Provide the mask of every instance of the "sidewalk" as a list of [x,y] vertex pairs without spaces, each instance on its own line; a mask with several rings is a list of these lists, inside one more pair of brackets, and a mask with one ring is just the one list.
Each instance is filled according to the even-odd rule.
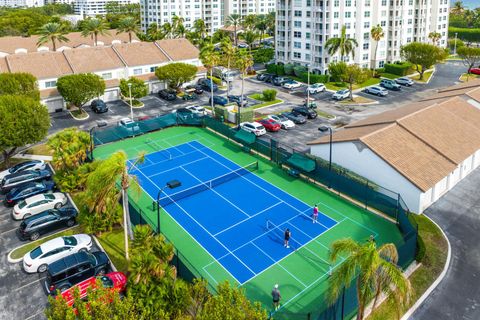
[[37,160],[52,161],[52,156],[35,155],[25,154],[17,154],[13,156],[13,158],[20,159]]

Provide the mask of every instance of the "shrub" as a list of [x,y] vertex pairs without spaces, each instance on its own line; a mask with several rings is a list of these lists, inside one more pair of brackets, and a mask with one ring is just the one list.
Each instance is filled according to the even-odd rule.
[[376,71],[378,73],[385,73],[385,68],[377,68]]
[[285,64],[284,67],[284,73],[287,75],[293,75],[294,73],[294,65],[292,64]]
[[330,75],[331,81],[336,82],[341,81],[343,73],[344,75],[345,73],[347,68],[347,64],[344,62],[333,62],[328,65],[328,71]]
[[[319,83],[326,83],[330,81],[330,75],[326,75],[312,74],[311,72],[310,77],[310,84]],[[301,74],[300,78],[302,81],[303,82],[308,83],[308,74],[309,73],[305,72]]]
[[[448,39],[448,46],[450,50],[451,53],[453,53],[455,49],[455,39]],[[462,40],[458,39],[456,41],[456,48],[458,51],[458,48],[465,46],[465,44]]]
[[263,94],[264,101],[274,101],[276,98],[277,91],[274,89],[267,89],[262,92]]
[[120,81],[120,86],[121,95],[127,100],[130,96],[130,89],[127,84],[131,84],[131,95],[133,99],[138,99],[143,97],[147,95],[148,93],[148,86],[144,81],[134,77],[130,77],[128,80],[122,79]]
[[389,64],[385,64],[384,70],[387,74],[388,73],[394,74],[399,76],[403,76],[407,75],[412,66],[412,64],[407,62],[403,63],[399,63]]
[[213,76],[214,77],[207,76],[207,78],[212,79],[212,81],[215,83],[213,84],[222,85],[222,80],[218,78]]
[[243,122],[252,122],[254,117],[254,111],[251,109],[242,109],[240,114],[237,113],[237,116],[240,115],[240,123]]
[[280,76],[281,76],[285,75],[285,72],[284,65],[280,64],[281,65],[277,65],[277,67],[276,74]]
[[[457,33],[458,38],[467,42],[474,42],[478,41],[479,38],[480,40],[480,28],[463,28],[449,27],[448,31],[450,35]],[[458,41],[457,44],[458,46]]]
[[293,72],[294,70],[294,74],[296,77],[300,77],[303,75],[301,74],[307,73],[307,69],[305,67],[301,66],[296,66],[295,68],[294,66]]
[[277,65],[275,64],[270,64],[266,65],[267,74],[268,73],[273,74],[277,74]]

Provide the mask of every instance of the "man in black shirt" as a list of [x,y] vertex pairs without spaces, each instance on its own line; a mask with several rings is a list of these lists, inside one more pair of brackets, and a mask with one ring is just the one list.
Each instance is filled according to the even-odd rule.
[[278,288],[278,284],[275,284],[275,285],[272,291],[273,305],[275,310],[278,310],[279,308],[279,302],[281,298],[281,296],[280,292]]

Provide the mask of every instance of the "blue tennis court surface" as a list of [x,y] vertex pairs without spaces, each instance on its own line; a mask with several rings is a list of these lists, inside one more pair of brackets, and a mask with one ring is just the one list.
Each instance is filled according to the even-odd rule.
[[[241,167],[196,140],[147,155],[144,163],[136,166],[131,172],[137,176],[141,187],[155,200],[158,192],[170,180],[180,180],[182,185],[175,189],[165,189],[160,203],[167,212],[216,260],[241,284],[246,282],[334,226],[338,222],[319,212],[318,223],[312,223],[311,213],[313,204],[307,204],[294,197],[259,177],[255,173]],[[283,233],[288,227],[293,235],[288,249],[283,246]],[[208,273],[209,264],[203,268]]]

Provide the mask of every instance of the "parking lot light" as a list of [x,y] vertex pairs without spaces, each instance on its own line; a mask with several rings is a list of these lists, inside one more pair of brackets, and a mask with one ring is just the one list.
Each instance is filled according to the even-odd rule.
[[181,181],[177,180],[171,180],[166,183],[165,186],[160,189],[157,195],[156,203],[157,211],[157,234],[160,234],[160,198],[161,194],[165,188],[174,189],[181,186]]
[[322,126],[317,129],[322,132],[327,132],[328,130],[330,135],[329,148],[329,171],[331,171],[332,163],[332,136],[333,132],[331,127],[326,126]]
[[131,120],[134,121],[133,118],[133,111],[132,96],[131,91],[132,83],[129,82],[128,84],[129,92],[130,107],[131,111]]

